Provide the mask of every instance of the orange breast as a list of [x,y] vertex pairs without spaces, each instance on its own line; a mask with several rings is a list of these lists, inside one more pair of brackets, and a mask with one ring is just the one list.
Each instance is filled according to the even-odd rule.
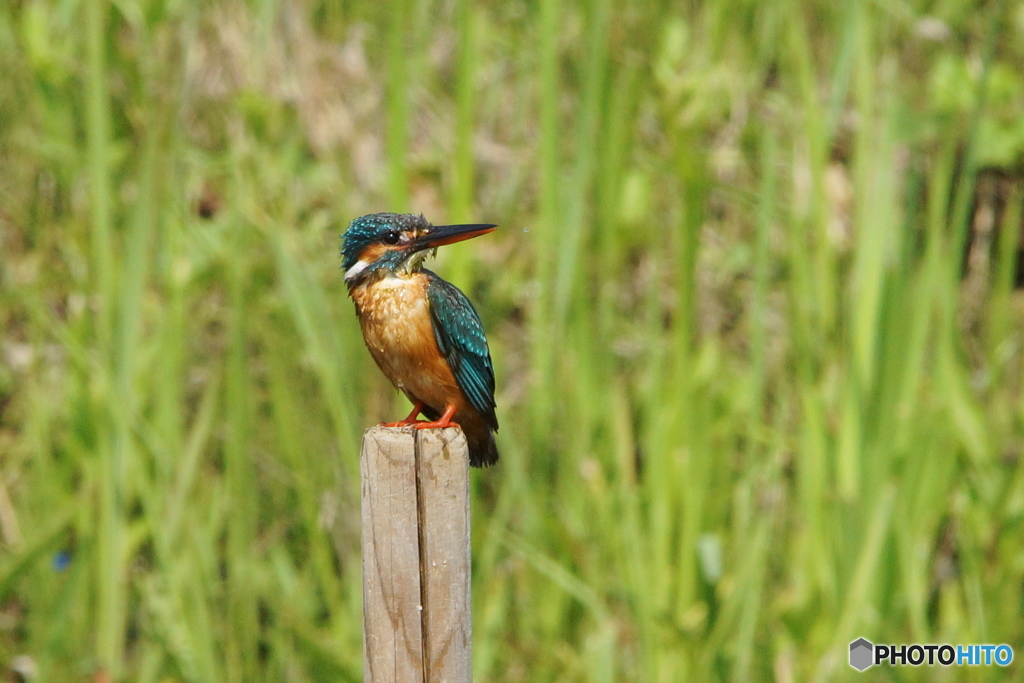
[[351,293],[357,309],[365,342],[377,364],[392,383],[414,401],[419,401],[441,412],[449,402],[455,404],[458,414],[465,405],[465,401],[452,372],[437,346],[434,334],[426,295],[427,277],[421,273],[414,273],[408,276],[390,276],[354,288]]

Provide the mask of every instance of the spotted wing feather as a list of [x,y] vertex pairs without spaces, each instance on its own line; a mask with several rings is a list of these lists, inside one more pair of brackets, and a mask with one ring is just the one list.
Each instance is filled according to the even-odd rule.
[[494,396],[495,382],[492,362],[484,332],[479,316],[466,296],[454,286],[430,272],[430,281],[427,288],[427,295],[433,329],[439,349],[445,357],[461,389],[471,404],[494,430],[498,429]]

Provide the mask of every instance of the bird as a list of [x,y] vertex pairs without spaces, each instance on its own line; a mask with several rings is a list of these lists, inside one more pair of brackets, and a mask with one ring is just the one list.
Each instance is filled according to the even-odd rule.
[[[470,465],[481,468],[493,465],[499,457],[494,435],[499,426],[496,414],[494,369],[485,333],[478,313],[462,291],[423,266],[423,261],[439,247],[493,232],[499,226],[492,224],[431,225],[422,214],[376,213],[353,219],[342,236],[341,256],[345,282],[357,314],[365,344],[381,371],[414,404],[409,416],[399,421],[380,424],[389,427],[412,427],[418,429],[460,427],[466,436]],[[429,418],[425,422],[416,418],[421,414]]]

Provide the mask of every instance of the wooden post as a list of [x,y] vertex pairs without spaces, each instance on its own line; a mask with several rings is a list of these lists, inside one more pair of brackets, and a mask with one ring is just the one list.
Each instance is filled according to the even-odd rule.
[[470,538],[468,482],[468,452],[465,438],[459,429],[427,430],[376,427],[365,431],[361,455],[364,652],[364,682],[461,683],[471,681]]

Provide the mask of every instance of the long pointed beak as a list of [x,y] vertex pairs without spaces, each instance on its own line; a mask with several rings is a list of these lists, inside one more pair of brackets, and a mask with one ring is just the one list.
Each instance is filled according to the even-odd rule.
[[422,233],[415,239],[412,246],[417,250],[432,248],[455,243],[493,232],[499,226],[492,224],[466,224],[458,225],[432,226],[429,230]]

